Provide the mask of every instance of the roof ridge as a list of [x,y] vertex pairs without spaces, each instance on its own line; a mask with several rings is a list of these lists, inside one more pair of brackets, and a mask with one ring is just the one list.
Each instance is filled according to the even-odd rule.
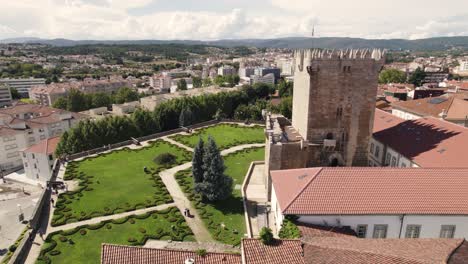
[[[137,249],[148,250],[152,250],[171,251],[185,253],[192,253],[196,254],[196,250],[181,249],[161,248],[153,248],[140,246],[120,245],[114,244],[102,243],[101,247],[108,246],[126,248]],[[235,256],[239,255],[238,253],[222,252],[214,252],[208,251],[207,254],[229,255],[235,255]]]
[[323,167],[320,167],[319,171],[315,173],[315,174],[310,180],[302,189],[301,191],[297,193],[297,194],[289,203],[283,210],[284,213],[297,199],[307,188],[317,177],[322,171],[323,169]]

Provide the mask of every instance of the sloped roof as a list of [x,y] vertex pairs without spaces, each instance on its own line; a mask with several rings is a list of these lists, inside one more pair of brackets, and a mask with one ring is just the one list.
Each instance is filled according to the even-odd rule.
[[452,253],[463,243],[464,239],[362,239],[350,237],[319,237],[312,239],[308,239],[304,241],[304,254],[305,262],[309,264],[324,264],[328,263],[339,264],[364,264],[369,263],[390,264],[420,264],[447,263]]
[[445,110],[449,110],[455,97],[449,96],[444,95],[439,97],[432,97],[413,100],[405,101],[401,101],[392,103],[392,107],[395,109],[399,109],[421,116],[430,116],[437,117]]
[[463,127],[446,121],[431,117],[427,117],[414,120],[405,120],[386,112],[376,109],[374,120],[373,137],[377,140],[386,145],[417,164],[422,167],[468,167],[468,160],[466,157],[466,146],[468,146],[468,128]]
[[49,155],[54,153],[57,146],[60,140],[60,137],[55,137],[51,138],[42,140],[36,144],[33,145],[25,149],[24,152],[43,154]]
[[118,245],[103,244],[101,248],[101,263],[104,264],[184,264],[187,259],[191,258],[195,260],[195,264],[241,264],[241,256],[237,254],[221,253],[207,253],[204,257],[199,256],[193,251],[166,249],[161,249],[138,247]]
[[468,215],[468,168],[406,168],[372,167],[365,168],[355,167],[342,167],[338,168],[312,168],[272,171],[271,175],[274,188],[281,210],[283,214],[304,215],[346,215],[415,214]]
[[304,264],[302,242],[299,240],[275,240],[274,244],[270,245],[265,245],[258,239],[242,239],[242,247],[243,257],[245,261],[245,264],[285,264],[283,263],[292,264]]

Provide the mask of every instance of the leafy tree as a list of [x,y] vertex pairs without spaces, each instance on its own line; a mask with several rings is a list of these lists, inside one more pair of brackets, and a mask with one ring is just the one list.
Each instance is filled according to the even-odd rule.
[[278,89],[280,98],[281,97],[288,97],[293,95],[293,83],[291,82],[287,82],[283,80],[281,80],[278,84]]
[[68,97],[66,110],[76,112],[83,111],[90,108],[87,105],[86,100],[84,94],[80,91],[75,89],[71,89],[68,94],[67,97]]
[[203,161],[203,181],[195,185],[195,191],[202,194],[203,198],[211,202],[223,200],[230,196],[232,192],[232,186],[233,182],[232,178],[224,174],[225,168],[223,159],[217,146],[214,140],[210,136],[205,147]]
[[290,220],[286,219],[285,219],[282,224],[279,233],[279,237],[283,239],[296,239],[301,237],[301,233],[299,229],[295,223]]
[[265,98],[267,97],[275,91],[274,87],[268,84],[262,83],[257,83],[253,85],[253,88],[255,92],[257,97],[261,98]]
[[213,85],[213,83],[211,79],[209,78],[205,78],[204,80],[203,78],[202,85],[204,87],[208,87],[212,85]]
[[67,97],[61,97],[59,98],[54,102],[52,106],[55,108],[66,110],[67,110],[67,108],[68,102]]
[[185,79],[180,79],[177,83],[177,90],[180,91],[187,90],[187,83]]
[[127,87],[123,87],[118,90],[114,98],[114,102],[118,104],[122,104],[128,102],[136,101],[139,100],[139,93],[134,90]]
[[273,244],[274,240],[274,237],[271,229],[267,227],[263,227],[260,231],[260,239],[264,245],[269,245]]
[[91,103],[93,108],[102,107],[106,107],[112,104],[112,97],[105,93],[96,93],[91,96]]
[[406,82],[406,74],[403,72],[396,69],[386,69],[381,72],[379,76],[379,83],[383,84],[392,83],[402,83]]
[[19,93],[16,88],[10,88],[11,95],[13,99],[20,99],[21,97]]
[[194,76],[193,78],[192,76],[193,87],[196,88],[201,88],[203,84],[202,81],[203,80],[199,77]]
[[139,131],[139,135],[143,136],[148,135],[152,133],[154,133],[160,129],[158,127],[151,112],[143,110],[144,109],[138,109],[132,114],[132,118],[138,131]]
[[292,97],[285,97],[287,98],[283,98],[279,106],[279,110],[281,114],[287,118],[292,118],[292,108],[293,106],[292,101]]
[[162,153],[154,158],[154,162],[157,164],[162,165],[170,165],[174,164],[177,160],[177,157],[174,155],[170,153]]
[[193,155],[192,158],[192,173],[194,181],[195,184],[200,183],[203,181],[204,165],[203,167],[204,147],[204,142],[202,138],[200,137],[198,142],[194,149]]
[[422,82],[426,76],[426,74],[419,66],[413,73],[410,77],[408,81],[413,84],[417,87],[422,86]]

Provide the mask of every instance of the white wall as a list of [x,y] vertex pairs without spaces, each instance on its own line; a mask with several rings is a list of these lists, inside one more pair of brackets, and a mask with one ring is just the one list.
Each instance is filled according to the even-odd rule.
[[406,120],[412,120],[421,118],[421,116],[416,115],[402,110],[393,108],[392,110],[392,114]]
[[[420,167],[418,165],[388,146],[386,146],[374,138],[372,137],[370,141],[368,157],[371,165],[375,167],[384,166],[392,166],[392,159],[395,158],[395,163],[394,167]],[[377,146],[379,147],[379,152],[377,157],[375,153]],[[371,145],[374,144],[374,152],[371,154]],[[389,154],[389,160],[388,165],[386,162],[387,158],[387,154]]]
[[45,182],[49,180],[52,173],[52,169],[54,162],[54,158],[50,159],[49,155],[38,153],[22,152],[21,155],[23,162],[25,172],[27,177],[34,180]]
[[[327,215],[323,216],[300,216],[298,221],[311,224],[335,226],[349,226],[356,231],[357,225],[368,224],[366,238],[372,238],[374,225],[384,224],[388,224],[387,234],[387,238],[399,238],[400,228],[401,224],[400,215]],[[403,224],[400,237],[404,239],[407,225],[421,225],[420,238],[439,238],[440,235],[441,225],[454,225],[456,226],[454,238],[468,238],[468,216],[452,216],[430,215],[406,215],[403,220]]]
[[[368,154],[369,161],[369,165],[375,167],[382,166],[384,156],[385,152],[385,147],[383,144],[371,137],[369,145],[369,150]],[[377,151],[377,147],[378,149],[378,154]],[[373,150],[372,148],[373,145]]]
[[272,206],[271,210],[273,214],[275,223],[276,231],[279,232],[282,223],[284,218],[283,214],[280,212],[282,211],[278,202],[274,186],[272,186],[271,197],[271,206]]

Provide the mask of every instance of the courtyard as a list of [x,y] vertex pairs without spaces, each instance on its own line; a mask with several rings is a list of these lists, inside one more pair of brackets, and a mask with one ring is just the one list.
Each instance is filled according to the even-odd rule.
[[[172,202],[172,198],[161,181],[158,174],[163,167],[157,164],[152,160],[157,156],[164,153],[170,153],[177,157],[176,165],[190,161],[191,155],[188,151],[161,140],[158,140],[145,147],[136,150],[124,149],[114,151],[94,157],[90,157],[80,161],[75,161],[68,164],[64,179],[78,181],[78,189],[61,194],[57,202],[52,221],[53,226],[84,220],[103,215],[115,214],[121,212],[134,210]],[[144,172],[143,167],[148,167],[149,174]]]
[[252,126],[246,126],[235,124],[219,124],[214,126],[198,129],[193,134],[180,134],[172,136],[170,138],[193,149],[201,136],[206,141],[207,137],[210,136],[215,140],[219,149],[227,149],[238,145],[260,143],[264,143],[265,139],[264,132],[264,127],[256,125]]

